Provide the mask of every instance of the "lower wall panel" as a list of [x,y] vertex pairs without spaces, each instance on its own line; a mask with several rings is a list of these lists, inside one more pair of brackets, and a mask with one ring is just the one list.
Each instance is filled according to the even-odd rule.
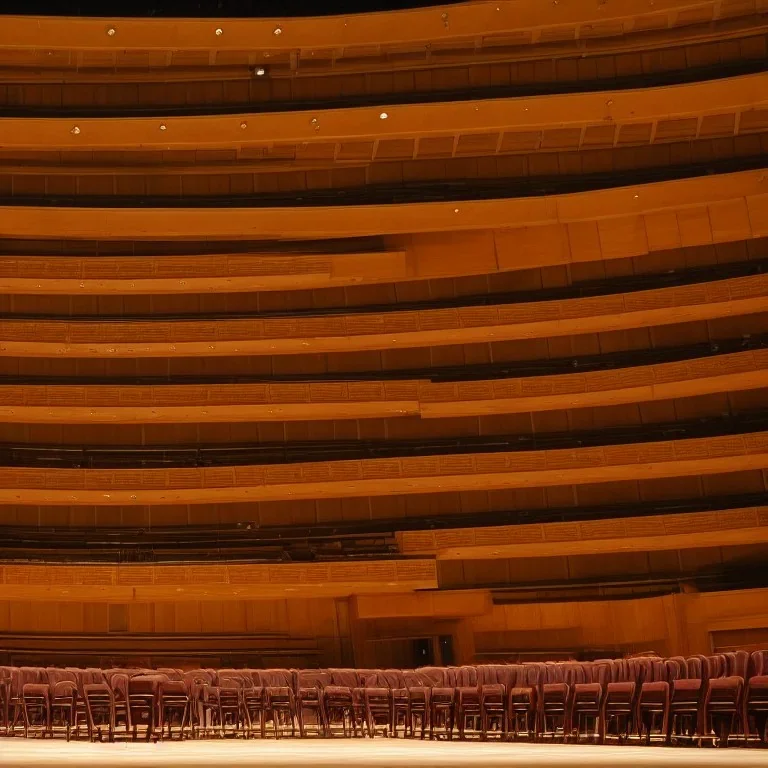
[[487,662],[494,659],[514,660],[538,655],[553,658],[597,650],[613,655],[650,649],[666,655],[704,653],[737,645],[764,645],[768,623],[768,588],[724,592],[675,594],[661,597],[560,603],[493,605],[485,591],[361,597],[344,600],[233,601],[219,604],[185,603],[142,604],[46,603],[0,602],[0,664],[13,660],[39,664],[96,663],[124,662],[130,657],[148,665],[194,666],[200,663],[266,666],[344,666],[377,667],[404,663],[413,646],[411,639],[449,635],[453,638],[454,663]]

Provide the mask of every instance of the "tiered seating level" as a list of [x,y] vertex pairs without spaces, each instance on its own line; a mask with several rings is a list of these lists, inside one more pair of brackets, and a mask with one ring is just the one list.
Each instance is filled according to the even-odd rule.
[[412,640],[429,638],[437,663],[579,657],[588,649],[616,655],[650,647],[671,657],[767,644],[768,622],[764,561],[768,547],[768,175],[767,9],[764,0],[671,0],[609,4],[495,0],[369,16],[279,21],[5,19],[0,31],[0,482],[0,662],[156,665],[155,658],[264,667],[282,651],[291,666],[414,667]]
[[123,738],[194,738],[234,736],[389,736],[517,740],[616,741],[719,743],[765,744],[768,713],[768,651],[738,652],[718,655],[662,658],[650,656],[590,662],[542,663],[419,668],[415,670],[335,669],[103,669],[0,667],[0,724],[7,735],[32,735],[87,736],[92,740]]

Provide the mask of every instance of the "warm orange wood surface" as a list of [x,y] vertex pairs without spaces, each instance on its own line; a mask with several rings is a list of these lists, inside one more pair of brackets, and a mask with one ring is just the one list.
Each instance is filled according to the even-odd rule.
[[[768,107],[768,72],[696,83],[634,90],[581,93],[488,100],[275,113],[157,118],[3,118],[0,122],[0,143],[4,148],[37,149],[117,150],[122,149],[161,150],[266,146],[275,141],[292,144],[455,136],[504,133],[500,141],[506,152],[525,151],[529,132],[550,129],[582,131],[608,123],[646,128],[650,123],[653,141],[674,140],[684,121],[704,121],[704,134],[709,133],[708,118],[735,115],[730,133],[737,133],[742,113]],[[71,132],[76,123],[79,133]]]
[[[482,0],[447,6],[392,12],[310,18],[270,19],[107,19],[33,17],[6,17],[0,31],[0,47],[15,49],[25,48],[95,50],[126,50],[159,51],[182,50],[257,51],[301,48],[391,46],[437,40],[491,36],[517,44],[541,40],[546,29],[568,28],[564,38],[616,35],[639,28],[650,30],[711,20],[722,15],[739,16],[754,12],[756,4],[721,3],[714,0],[655,0],[653,7],[642,0],[626,0],[616,7],[596,5],[583,0],[552,6],[533,0]],[[764,9],[764,0],[757,0],[758,10]],[[114,36],[106,34],[109,28],[116,30]]]
[[518,227],[531,228],[522,236],[535,236],[535,227],[557,224],[577,225],[621,219],[629,231],[651,229],[654,234],[644,233],[646,241],[653,237],[657,250],[681,245],[677,228],[681,221],[700,230],[693,240],[697,243],[734,239],[732,233],[747,231],[746,238],[768,235],[768,177],[763,169],[711,176],[543,197],[450,202],[356,206],[351,216],[349,206],[292,208],[106,208],[10,206],[0,207],[0,236],[36,238],[149,239],[165,237],[176,239],[326,238],[508,228],[511,236]]
[[731,246],[735,258],[741,257],[739,240],[760,238],[761,227],[752,228],[746,201],[737,197],[701,208],[687,206],[657,214],[635,215],[585,222],[462,232],[436,233],[399,237],[396,250],[320,255],[292,254],[230,254],[131,256],[0,256],[0,292],[13,295],[52,296],[170,295],[263,292],[316,289],[482,275],[618,260],[655,254],[663,262],[680,263],[680,247],[686,248],[685,264],[697,264],[691,249],[703,245]]
[[0,256],[0,291],[19,294],[86,295],[125,294],[123,295],[210,293],[301,290],[375,283],[416,277],[419,259],[418,247],[399,250],[310,255],[302,254],[237,254],[141,257],[80,257]]
[[424,347],[561,336],[691,322],[764,311],[768,300],[768,276],[763,274],[694,285],[587,298],[478,307],[350,315],[205,321],[147,321],[96,323],[91,322],[0,320],[0,357],[169,357],[263,355],[346,352],[377,349]]
[[259,565],[244,564],[188,565],[42,565],[12,564],[0,565],[0,599],[9,600],[137,601],[247,599],[287,596],[346,596],[353,593],[399,592],[438,587],[435,561],[427,559],[343,563]]
[[457,491],[494,490],[679,477],[768,469],[768,433],[758,432],[745,435],[572,449],[303,463],[279,465],[198,468],[107,470],[71,469],[0,468],[0,504],[51,505],[86,504],[108,506],[164,505],[359,497]]
[[718,511],[609,519],[589,521],[546,523],[426,531],[407,531],[398,533],[401,552],[413,555],[433,555],[446,560],[547,557],[714,547],[768,543],[768,506]]
[[[697,80],[756,69],[768,49],[768,0],[481,0],[442,7],[331,17],[272,19],[144,19],[5,17],[0,25],[0,110],[29,117],[0,117],[0,197],[14,204],[0,207],[0,374],[44,380],[46,385],[0,384],[0,442],[12,445],[225,445],[229,443],[565,434],[720,417],[761,413],[768,386],[768,350],[716,351],[718,342],[766,332],[768,274],[585,298],[536,301],[541,290],[764,259],[768,233],[767,169],[719,174],[714,170],[751,163],[768,148],[768,74]],[[3,525],[140,529],[166,525],[312,526],[387,521],[403,556],[306,563],[0,564],[0,636],[0,656],[56,647],[56,635],[70,634],[69,648],[99,650],[85,633],[137,632],[173,652],[193,633],[279,632],[320,666],[408,666],[414,637],[451,636],[457,664],[520,651],[709,653],[725,631],[735,645],[768,626],[764,589],[695,594],[684,585],[708,573],[760,561],[768,549],[768,508],[754,501],[768,483],[768,431],[710,437],[556,449],[235,466],[116,469],[0,467],[0,516]],[[557,195],[452,202],[265,207],[260,194],[305,202],[308,191],[484,181],[509,194],[553,180],[647,178],[712,163],[712,173],[700,177]],[[596,371],[478,381],[343,381],[344,374],[616,354],[708,343],[713,354],[696,359]],[[340,381],[253,384],[57,385],[63,379],[287,375],[336,372]],[[755,507],[621,518],[628,504],[649,510],[741,494]],[[602,508],[612,519],[541,523],[536,511]],[[422,518],[509,521],[516,509],[527,524],[435,529]],[[620,600],[610,596],[648,589],[657,577],[679,582],[680,595]],[[525,303],[463,306],[465,296],[531,291]],[[102,207],[25,205],[50,196],[100,202]],[[451,101],[474,88],[477,95],[562,91],[553,95]],[[455,300],[456,308],[402,310],[433,298]],[[621,90],[621,83],[674,82],[689,74],[689,84]],[[172,208],[211,196],[236,205]],[[107,203],[147,199],[151,206],[109,207]],[[310,312],[333,306],[351,308],[339,315]],[[424,92],[444,101],[418,104]]]
[[712,357],[599,372],[464,382],[392,381],[253,384],[233,384],[141,386],[84,385],[80,386],[0,385],[0,422],[67,424],[198,423],[385,418],[415,416],[427,419],[533,412],[638,403],[768,387],[768,350],[756,350]]

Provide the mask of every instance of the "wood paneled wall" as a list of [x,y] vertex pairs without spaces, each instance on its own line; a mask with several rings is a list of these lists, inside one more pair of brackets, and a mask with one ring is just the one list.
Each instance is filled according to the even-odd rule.
[[768,489],[768,473],[755,470],[709,475],[577,485],[561,484],[545,488],[530,488],[408,495],[338,499],[317,499],[217,505],[126,506],[48,505],[33,506],[17,504],[0,505],[0,524],[9,525],[133,527],[250,523],[262,526],[302,526],[346,521],[391,520],[524,509],[573,508],[580,506],[615,505],[749,493],[762,493]]
[[[162,647],[173,650],[173,635],[178,637],[177,648],[189,647],[189,635],[221,635],[219,640],[208,639],[207,644],[224,652],[232,649],[227,642],[226,636],[254,636],[250,647],[256,650],[266,645],[269,650],[289,649],[297,644],[291,640],[303,640],[306,647],[316,646],[320,653],[315,663],[331,666],[350,664],[348,604],[346,599],[315,598],[265,601],[239,600],[197,602],[193,601],[152,603],[62,602],[55,601],[38,603],[19,601],[0,601],[0,648],[4,647],[4,636],[26,634],[37,638],[27,646],[45,647],[45,635],[50,636],[49,644],[52,655],[57,651],[56,635],[83,636],[75,647],[85,653],[105,648],[109,644],[102,639],[125,633],[145,635],[158,637],[163,636]],[[249,647],[247,639],[236,644],[241,652]],[[23,641],[15,641],[16,647],[24,647]]]

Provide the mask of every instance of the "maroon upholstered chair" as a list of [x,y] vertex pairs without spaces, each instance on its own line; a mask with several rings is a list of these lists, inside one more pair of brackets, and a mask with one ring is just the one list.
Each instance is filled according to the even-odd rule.
[[246,738],[251,738],[257,733],[261,738],[265,738],[266,718],[264,687],[259,670],[250,669],[245,671],[247,675],[242,691],[244,712],[246,720]]
[[340,729],[343,737],[356,736],[358,725],[362,728],[365,721],[365,704],[363,690],[356,670],[350,669],[331,669],[331,684],[325,690],[325,703],[327,715],[328,734],[332,735]]
[[564,740],[566,735],[568,726],[568,708],[570,692],[570,686],[565,680],[566,666],[559,663],[549,663],[545,665],[544,680],[540,688],[539,713],[541,725],[539,737],[543,738],[549,736],[553,739],[558,738],[558,733]]
[[603,701],[601,742],[604,743],[609,736],[617,738],[620,744],[628,740],[635,718],[635,711],[637,684],[632,680],[615,681],[607,684]]
[[641,739],[645,736],[646,743],[650,744],[654,736],[666,742],[669,723],[670,684],[667,678],[668,668],[664,660],[659,659],[652,662],[650,674],[642,683],[638,700],[637,721],[638,734]]
[[761,744],[768,744],[768,736],[765,729],[768,724],[768,675],[754,675],[748,680],[744,697],[744,720],[745,736],[748,740],[753,732]]
[[481,698],[476,667],[465,666],[451,671],[454,678],[455,698],[455,718],[458,729],[459,740],[465,740],[468,721],[473,732],[480,732],[481,708]]
[[301,670],[296,672],[295,696],[296,708],[300,736],[307,736],[307,725],[313,725],[323,737],[327,735],[327,716],[324,698],[324,689],[330,685],[332,680],[331,674],[327,671],[315,669],[316,670]]
[[50,693],[50,731],[52,736],[57,728],[64,730],[66,740],[70,741],[72,730],[76,724],[78,689],[77,676],[73,671],[54,668],[48,668],[48,677]]
[[292,675],[288,669],[269,669],[261,671],[260,676],[263,683],[264,695],[264,711],[267,722],[272,722],[273,728],[273,734],[276,739],[282,735],[283,731],[290,730],[291,735],[295,737],[296,725],[296,710],[292,682]]
[[23,712],[24,734],[26,738],[31,734],[38,733],[43,737],[50,732],[51,719],[50,700],[50,688],[46,669],[31,667],[23,667],[19,670],[21,674],[22,706]]
[[509,727],[508,731],[515,740],[524,737],[530,740],[535,740],[538,729],[539,692],[544,672],[544,664],[525,664],[517,667],[517,672],[508,684],[508,702]]
[[744,681],[742,677],[733,676],[710,679],[705,695],[703,709],[703,721],[702,738],[708,738],[713,737],[720,747],[726,747],[731,733],[737,731],[741,725],[744,685]]
[[178,732],[179,738],[183,739],[191,718],[191,698],[186,683],[182,680],[169,679],[160,682],[158,693],[158,721],[160,740],[164,740],[166,723],[168,730],[168,739],[173,738],[173,728],[174,722],[178,722],[179,728]]
[[133,731],[133,739],[137,739],[139,726],[143,726],[145,739],[149,741],[155,737],[155,729],[159,722],[159,687],[161,683],[169,681],[165,675],[155,674],[140,674],[131,676],[128,681],[127,694],[129,724]]
[[363,687],[366,721],[369,738],[374,738],[377,728],[381,728],[386,736],[392,731],[392,702],[390,688],[381,686],[377,687]]
[[208,697],[207,688],[212,688],[216,677],[209,670],[198,669],[184,672],[184,681],[190,701],[190,728],[192,737],[196,738],[199,732],[206,733],[216,715],[214,709],[218,709],[218,697]]
[[429,739],[442,736],[449,740],[452,740],[455,716],[455,676],[448,668],[430,667],[424,667],[417,670],[424,681],[429,684]]
[[429,720],[429,709],[431,686],[430,680],[418,671],[409,670],[402,673],[408,697],[406,735],[414,736],[417,723],[421,739],[425,738]]

